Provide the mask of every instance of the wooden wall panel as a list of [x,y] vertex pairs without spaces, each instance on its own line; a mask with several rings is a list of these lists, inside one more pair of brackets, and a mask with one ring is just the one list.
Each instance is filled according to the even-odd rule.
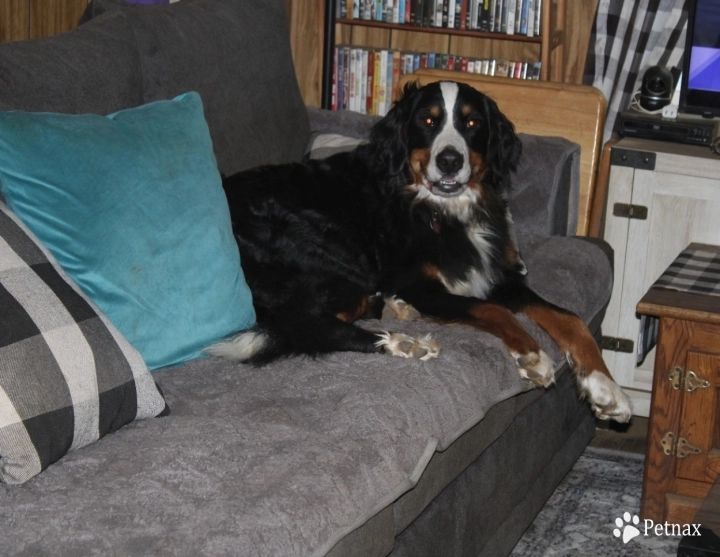
[[[358,46],[372,48],[388,48],[391,40],[391,32],[387,29],[358,26],[338,25],[344,28],[343,35],[336,35],[336,44],[350,44],[354,46]],[[342,36],[342,43],[340,40]]]
[[437,33],[423,33],[414,31],[394,30],[392,37],[392,49],[425,52],[448,52],[449,46],[449,36]]
[[80,18],[88,4],[88,0],[30,0],[30,38],[39,38],[53,35],[68,31],[76,27]]
[[564,51],[564,83],[582,84],[585,61],[588,49],[589,40],[599,0],[574,0],[568,4],[566,16],[566,47]]
[[0,0],[0,42],[22,40],[27,39],[29,35],[30,4],[28,0]]
[[540,45],[536,43],[517,42],[498,40],[485,40],[472,37],[462,36],[452,36],[450,44],[451,52],[458,55],[476,58],[504,58],[523,61],[534,61],[540,59]]
[[322,64],[324,33],[324,0],[286,0],[286,5],[290,6],[288,16],[295,69],[301,93],[306,104],[317,107],[321,106],[322,82]]

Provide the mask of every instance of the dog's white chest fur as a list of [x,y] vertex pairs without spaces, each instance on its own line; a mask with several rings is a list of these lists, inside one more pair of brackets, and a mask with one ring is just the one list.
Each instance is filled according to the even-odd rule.
[[468,238],[477,251],[482,262],[482,268],[470,268],[464,279],[452,281],[439,272],[439,278],[447,290],[452,294],[475,297],[485,299],[494,286],[493,266],[490,251],[493,245],[488,239],[489,232],[479,224],[475,223],[467,227]]

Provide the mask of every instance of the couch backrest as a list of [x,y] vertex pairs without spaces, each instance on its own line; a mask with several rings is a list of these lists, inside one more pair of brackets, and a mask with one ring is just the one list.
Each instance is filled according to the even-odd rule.
[[142,77],[139,53],[136,47],[131,21],[124,13],[113,13],[102,23],[84,26],[65,34],[41,39],[0,44],[0,110],[50,111],[76,114],[85,112],[103,114],[142,104]]
[[198,91],[202,97],[220,171],[227,175],[258,165],[301,160],[307,143],[309,124],[294,72],[286,18],[284,0],[187,0],[163,6],[126,5],[110,0],[94,0],[86,12],[88,21],[73,31],[47,39],[0,44],[0,110],[14,109],[76,113],[88,112],[105,114],[151,101],[170,98],[191,90]]

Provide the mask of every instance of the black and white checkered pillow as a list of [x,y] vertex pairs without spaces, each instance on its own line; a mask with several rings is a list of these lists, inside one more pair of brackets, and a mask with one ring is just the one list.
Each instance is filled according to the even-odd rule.
[[47,251],[5,205],[0,202],[0,482],[21,483],[35,475],[70,451],[89,444],[135,419],[157,416],[166,411],[166,405],[140,355],[66,275]]

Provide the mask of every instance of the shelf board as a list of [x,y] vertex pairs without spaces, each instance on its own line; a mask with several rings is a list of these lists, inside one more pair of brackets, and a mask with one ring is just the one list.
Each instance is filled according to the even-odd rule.
[[510,35],[504,33],[488,32],[483,32],[475,30],[467,30],[420,26],[405,24],[398,24],[367,20],[340,18],[336,18],[335,22],[339,24],[362,26],[420,33],[430,33],[461,36],[473,37],[481,39],[487,39],[541,44],[542,40],[541,36],[528,37],[525,35],[516,34]]

